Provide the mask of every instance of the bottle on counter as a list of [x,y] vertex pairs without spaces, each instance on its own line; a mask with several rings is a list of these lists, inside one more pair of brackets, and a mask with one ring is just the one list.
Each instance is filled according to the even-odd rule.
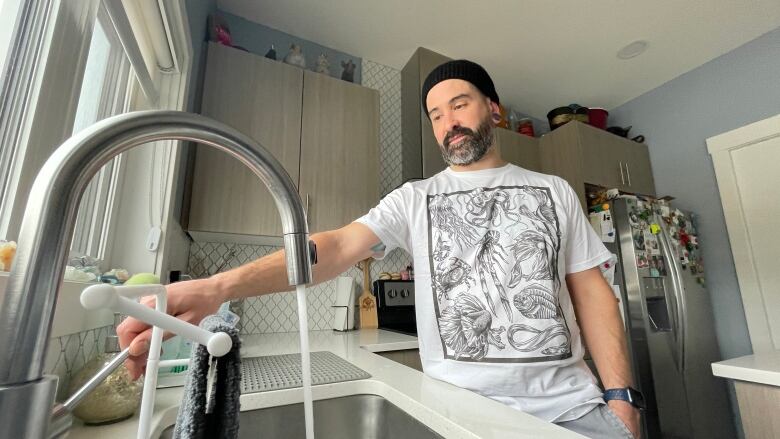
[[[142,395],[142,378],[133,382],[126,367],[120,366],[78,404],[72,413],[86,424],[106,424],[120,421],[133,416],[140,403]],[[89,362],[72,377],[69,388],[69,394],[72,394],[88,381],[120,352],[118,337],[116,333],[116,328],[121,321],[121,316],[115,312],[112,333],[105,339],[105,351]]]
[[413,265],[409,264],[407,267],[408,277],[409,275],[409,280],[414,280],[414,272]]

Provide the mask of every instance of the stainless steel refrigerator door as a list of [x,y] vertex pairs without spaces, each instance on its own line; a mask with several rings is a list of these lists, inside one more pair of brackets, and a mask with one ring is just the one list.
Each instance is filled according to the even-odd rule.
[[656,221],[661,227],[661,233],[655,236],[659,239],[661,253],[667,265],[667,275],[664,280],[665,296],[668,307],[671,331],[667,332],[653,332],[648,318],[648,344],[655,383],[655,387],[662,435],[665,438],[693,438],[693,429],[689,414],[690,409],[683,372],[685,364],[682,354],[685,348],[685,319],[681,293],[683,289],[676,255],[673,250],[667,230],[660,219],[656,217]]
[[673,264],[676,281],[680,286],[679,302],[681,303],[681,351],[677,353],[682,359],[682,378],[686,395],[691,428],[693,438],[732,438],[737,437],[726,389],[726,381],[713,377],[710,364],[721,360],[715,335],[712,308],[707,289],[697,281],[697,276],[692,274],[689,266],[682,267],[677,247],[673,245],[668,230],[661,220],[664,238],[673,256]]
[[626,320],[626,336],[631,359],[635,385],[644,395],[648,408],[643,414],[643,437],[650,439],[660,438],[659,416],[655,391],[655,386],[648,345],[648,332],[646,328],[647,312],[643,282],[644,277],[649,275],[648,269],[637,267],[632,226],[629,220],[629,212],[633,207],[630,200],[618,199],[613,202],[611,208],[613,224],[616,230],[616,243],[606,245],[609,250],[618,255],[618,263],[616,269],[615,282],[621,289],[621,303]]

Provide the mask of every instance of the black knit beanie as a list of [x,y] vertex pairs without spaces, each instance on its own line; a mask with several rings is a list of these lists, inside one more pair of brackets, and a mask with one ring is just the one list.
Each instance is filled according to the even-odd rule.
[[494,84],[487,72],[482,66],[473,62],[466,60],[453,60],[442,64],[435,68],[426,78],[423,85],[421,98],[423,111],[428,115],[428,109],[426,103],[428,93],[437,83],[450,79],[459,79],[464,80],[472,84],[495,103],[499,104],[499,98],[495,89]]

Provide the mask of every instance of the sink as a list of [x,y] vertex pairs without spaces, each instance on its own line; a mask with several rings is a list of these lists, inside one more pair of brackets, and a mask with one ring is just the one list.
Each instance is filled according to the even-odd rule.
[[[421,439],[444,438],[381,396],[366,394],[358,394],[341,397],[314,401],[314,430],[316,439],[382,439],[386,438]],[[304,412],[303,403],[299,403],[240,412],[239,438],[255,438],[259,436],[271,438],[305,439]],[[172,437],[173,425],[163,431],[160,438],[167,439]]]

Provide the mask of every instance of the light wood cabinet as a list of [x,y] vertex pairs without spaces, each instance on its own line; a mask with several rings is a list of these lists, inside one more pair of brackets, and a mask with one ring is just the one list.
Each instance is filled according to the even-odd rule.
[[404,182],[414,178],[428,178],[445,169],[447,166],[442,157],[438,143],[433,134],[431,123],[422,108],[421,97],[422,86],[428,74],[437,66],[452,59],[424,48],[418,48],[402,70],[402,140],[403,150],[402,177]]
[[780,387],[766,384],[735,380],[734,383],[744,432],[746,439],[775,439],[780,437],[780,418],[777,414],[780,403]]
[[379,97],[377,91],[345,82],[335,78],[307,71],[304,76],[303,111],[301,135],[300,195],[308,207],[309,230],[313,232],[329,230],[340,227],[363,215],[379,201],[379,163],[377,141],[379,134]]
[[513,132],[503,128],[495,128],[495,141],[498,148],[503,159],[511,163],[532,171],[541,172],[541,163],[539,147],[539,140],[525,135]]
[[[251,137],[272,153],[282,164],[293,180],[297,184],[300,156],[301,98],[303,87],[303,71],[299,68],[210,42],[203,91],[202,114],[224,123]],[[282,231],[279,215],[269,191],[256,175],[236,159],[224,152],[210,146],[197,145],[188,229],[194,231],[279,236]]]
[[543,136],[540,141],[540,154],[542,170],[546,173],[557,175],[567,180],[577,193],[583,206],[586,206],[584,183],[611,188],[617,188],[625,192],[655,196],[655,190],[648,150],[646,145],[629,140],[576,121],[572,121]]
[[[328,230],[348,223],[369,210],[379,201],[378,151],[379,141],[378,92],[370,89],[215,43],[210,43],[204,85],[202,113],[235,128],[256,140],[280,161],[296,185],[309,213],[310,231]],[[219,240],[219,234],[281,237],[282,230],[278,212],[268,189],[247,167],[227,154],[212,147],[198,145],[193,173],[188,230]]]
[[391,360],[422,372],[422,367],[419,353],[419,349],[407,349],[403,350],[380,352],[375,353]]

